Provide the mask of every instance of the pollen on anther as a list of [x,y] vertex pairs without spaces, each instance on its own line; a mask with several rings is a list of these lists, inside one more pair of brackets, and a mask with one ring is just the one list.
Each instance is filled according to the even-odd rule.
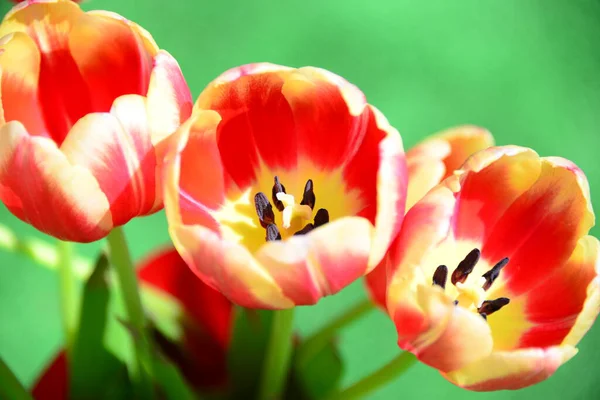
[[277,197],[277,193],[286,193],[286,190],[284,185],[280,183],[278,176],[274,176],[274,184],[272,190],[272,199],[275,206],[278,210],[278,211],[282,212],[283,211],[285,206],[284,205]]
[[308,223],[304,228],[299,231],[293,234],[296,235],[301,235],[306,234],[313,230],[314,229],[314,225],[312,223]]
[[491,287],[494,282],[499,276],[501,270],[507,265],[509,261],[508,256],[500,261],[484,274],[481,276],[486,279],[482,289],[487,290]]
[[443,265],[439,265],[441,266],[438,266],[433,275],[433,285],[435,285],[439,286],[443,289],[444,289],[447,281],[448,270],[447,266]]
[[310,178],[306,183],[305,186],[302,199],[300,204],[303,205],[308,205],[313,210],[316,203],[316,196],[314,193],[313,186],[313,182]]
[[451,278],[451,282],[455,285],[459,282],[464,283],[470,273],[472,272],[480,257],[480,253],[479,249],[475,248],[462,260],[453,272]]
[[265,194],[260,192],[255,195],[254,199],[256,212],[262,226],[265,228],[269,225],[274,223],[274,213],[272,209],[272,206]]
[[281,240],[282,238],[280,233],[276,225],[274,224],[269,224],[266,228],[266,241],[268,241]]
[[322,208],[317,211],[317,212],[314,218],[314,227],[316,228],[329,222],[329,214],[327,210]]
[[511,300],[505,297],[501,297],[494,300],[485,300],[482,304],[478,309],[478,313],[483,314],[487,316],[499,310],[511,302],[509,301]]

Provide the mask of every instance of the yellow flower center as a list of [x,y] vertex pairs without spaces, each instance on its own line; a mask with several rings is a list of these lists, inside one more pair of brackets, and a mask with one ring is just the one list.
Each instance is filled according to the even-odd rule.
[[[499,310],[509,303],[509,298],[501,297],[494,300],[486,300],[486,293],[493,283],[498,277],[502,268],[509,262],[508,258],[503,259],[478,279],[468,279],[470,274],[474,269],[481,255],[479,249],[475,248],[461,261],[451,275],[451,282],[455,287],[458,294],[454,304],[470,309],[476,310],[483,318],[487,319],[487,316]],[[448,277],[448,268],[444,265],[438,266],[433,275],[433,284],[445,289],[446,282]]]
[[481,277],[476,281],[471,280],[463,282],[457,282],[455,286],[459,294],[456,300],[462,305],[467,306],[474,305],[475,308],[480,308],[482,304],[486,298],[486,293],[483,287],[486,281],[485,277]]

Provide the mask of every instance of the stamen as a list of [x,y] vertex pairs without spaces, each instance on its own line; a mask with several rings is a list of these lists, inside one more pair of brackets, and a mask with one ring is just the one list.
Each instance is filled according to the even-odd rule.
[[310,178],[306,183],[305,186],[302,200],[300,204],[303,205],[308,205],[313,210],[316,202],[316,197],[313,190],[313,182]]
[[480,253],[479,249],[475,248],[462,260],[454,271],[451,277],[451,282],[455,285],[459,282],[463,283],[471,272],[472,272],[480,257]]
[[499,310],[510,302],[510,298],[503,297],[493,300],[487,300],[482,303],[481,307],[478,308],[477,312],[486,316],[491,314]]
[[286,193],[286,191],[285,186],[282,185],[279,180],[278,176],[274,176],[274,184],[272,190],[272,199],[275,206],[278,210],[278,211],[282,212],[283,211],[285,206],[284,205],[277,197],[277,193]]
[[507,265],[509,261],[508,256],[500,261],[491,269],[482,276],[486,280],[482,288],[487,291],[498,277],[502,269]]
[[309,233],[310,231],[314,229],[314,225],[312,223],[308,223],[304,228],[299,231],[293,234],[296,235],[301,235]]
[[438,266],[433,275],[433,285],[437,285],[444,289],[447,281],[448,270],[447,266],[443,265],[439,265],[441,266]]
[[329,214],[327,210],[322,208],[317,211],[317,212],[314,218],[314,227],[316,228],[329,222]]
[[260,192],[255,195],[254,199],[256,211],[263,229],[274,223],[274,213],[272,209],[272,206],[264,193]]
[[280,233],[276,225],[275,224],[271,224],[266,227],[266,241],[268,241],[281,240],[282,238]]

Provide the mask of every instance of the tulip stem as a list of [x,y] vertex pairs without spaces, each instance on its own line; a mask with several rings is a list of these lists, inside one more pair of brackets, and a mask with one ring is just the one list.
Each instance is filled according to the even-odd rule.
[[132,332],[135,355],[135,363],[131,372],[136,384],[135,386],[138,391],[138,397],[144,399],[152,397],[152,383],[146,372],[144,365],[150,365],[151,357],[151,344],[146,331],[145,319],[135,270],[122,227],[117,227],[112,230],[107,237],[109,248],[109,258],[117,277],[122,299],[124,303],[127,316]]
[[32,400],[32,397],[27,391],[14,374],[6,364],[0,356],[0,398],[4,399],[19,400]]
[[57,247],[57,261],[59,266],[60,286],[60,297],[61,315],[63,322],[64,335],[65,345],[68,357],[70,357],[75,333],[77,328],[78,300],[76,289],[72,261],[72,243],[63,241],[59,241]]
[[264,362],[258,399],[263,400],[270,400],[280,398],[284,389],[289,370],[292,351],[294,308],[274,312],[270,336]]
[[331,339],[339,330],[352,323],[375,308],[374,304],[371,300],[366,299],[351,308],[338,317],[334,319],[324,327],[301,343],[296,352],[296,364],[302,366],[308,362],[324,348],[328,344]]
[[381,388],[390,382],[398,378],[412,366],[417,360],[415,356],[409,352],[402,352],[388,363],[364,378],[345,389],[339,391],[328,397],[327,400],[349,400],[363,398],[367,394]]

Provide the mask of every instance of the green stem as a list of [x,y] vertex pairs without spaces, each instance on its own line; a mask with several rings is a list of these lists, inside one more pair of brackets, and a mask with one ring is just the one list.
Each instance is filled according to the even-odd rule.
[[110,260],[118,280],[121,295],[124,303],[128,321],[133,332],[133,338],[135,354],[135,362],[132,373],[135,382],[139,397],[144,398],[152,397],[152,383],[143,365],[150,362],[151,358],[151,346],[150,341],[146,332],[145,319],[135,270],[126,241],[122,228],[118,227],[112,230],[107,237],[110,253]]
[[397,379],[417,361],[416,357],[411,352],[402,352],[398,356],[376,371],[347,388],[342,390],[327,398],[327,400],[349,400],[363,398],[367,394],[381,388],[393,380]]
[[[57,270],[60,268],[59,261],[60,258],[59,253],[55,247],[42,240],[35,238],[20,238],[6,226],[0,224],[0,249],[25,256],[40,265],[51,270]],[[80,278],[85,281],[91,272],[90,261],[74,255],[71,259],[71,266],[74,277]]]
[[32,400],[32,397],[22,385],[14,374],[5,363],[0,356],[0,398],[4,399],[17,400]]
[[72,243],[60,241],[57,246],[58,250],[58,259],[60,278],[60,299],[61,313],[63,324],[65,339],[65,346],[67,350],[67,355],[70,356],[74,338],[77,327],[78,303],[72,261]]
[[285,386],[289,370],[292,351],[292,344],[294,308],[290,309],[275,311],[273,317],[271,332],[263,367],[261,382],[258,399],[261,400],[271,400],[280,398]]
[[324,348],[328,344],[331,339],[339,330],[355,321],[375,308],[374,303],[368,299],[357,304],[329,323],[319,331],[306,339],[299,347],[296,354],[297,365],[301,366],[308,362]]

